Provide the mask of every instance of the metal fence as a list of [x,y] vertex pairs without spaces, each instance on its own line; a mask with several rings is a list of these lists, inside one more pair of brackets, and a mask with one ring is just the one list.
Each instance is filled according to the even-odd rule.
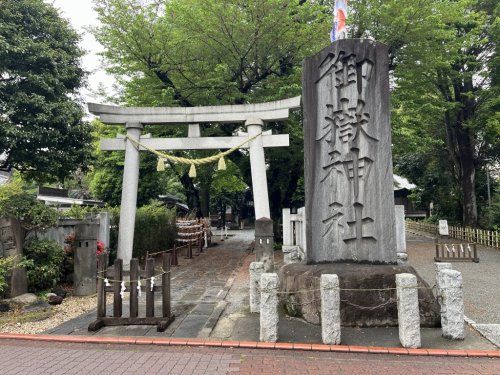
[[[479,229],[467,227],[449,226],[449,236],[453,238],[464,240],[468,242],[472,242],[489,247],[500,249],[500,239],[499,232]],[[427,223],[418,221],[406,220],[406,229],[422,232],[426,232],[434,235],[438,235],[438,224]]]

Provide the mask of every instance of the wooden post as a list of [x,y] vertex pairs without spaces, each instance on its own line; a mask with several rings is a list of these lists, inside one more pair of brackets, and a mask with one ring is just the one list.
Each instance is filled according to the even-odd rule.
[[475,242],[473,245],[474,258],[474,262],[478,263],[479,261],[479,259],[477,253],[477,245]]
[[166,272],[162,276],[162,307],[163,317],[170,318],[171,314],[170,293],[170,277],[171,279],[170,270],[170,266],[171,258],[170,254],[164,253],[163,256],[162,268],[162,272]]
[[137,285],[138,285],[137,281],[140,277],[139,266],[139,260],[134,258],[135,259],[131,259],[130,266],[130,317],[138,317],[138,294]]
[[174,245],[172,252],[171,263],[172,266],[178,266],[177,248],[175,242]]
[[187,257],[185,258],[189,259],[192,259],[193,257],[192,248],[191,239],[189,239],[188,242],[188,246]]
[[98,267],[97,290],[97,317],[106,317],[106,293],[104,279],[106,276],[107,255],[104,253],[99,255],[98,262]]
[[[155,260],[152,258],[146,260],[146,276],[147,280],[146,285],[146,317],[154,317],[154,288],[151,287],[151,277],[154,276]],[[157,282],[155,279],[155,283]]]
[[122,317],[122,298],[120,293],[121,289],[121,283],[123,280],[123,259],[116,259],[114,265],[114,277],[113,288],[114,292],[113,313],[113,317]]
[[436,257],[436,261],[439,257],[439,247],[438,240],[436,237],[435,242]]

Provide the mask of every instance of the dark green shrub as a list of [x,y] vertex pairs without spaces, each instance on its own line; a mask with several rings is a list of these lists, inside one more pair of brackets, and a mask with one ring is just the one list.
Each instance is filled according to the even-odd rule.
[[5,289],[7,288],[8,284],[6,279],[9,272],[14,266],[16,262],[16,258],[12,256],[10,257],[4,258],[0,258],[0,300],[2,296]]
[[[175,210],[168,209],[160,202],[154,201],[149,204],[137,209],[134,235],[133,258],[143,258],[147,252],[154,252],[163,251],[172,248],[175,240],[176,232],[175,224],[176,216]],[[114,259],[116,255],[117,242],[119,226],[119,208],[111,210],[112,217],[110,241],[111,243],[110,258]]]
[[26,242],[23,252],[25,258],[24,265],[27,271],[28,285],[29,290],[33,292],[44,290],[53,287],[59,282],[61,275],[61,265],[65,256],[63,247],[54,241],[46,240],[33,239]]

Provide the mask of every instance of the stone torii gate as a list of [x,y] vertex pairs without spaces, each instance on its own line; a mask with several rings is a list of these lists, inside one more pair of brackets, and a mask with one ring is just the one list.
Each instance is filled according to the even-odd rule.
[[[262,133],[263,122],[284,120],[289,117],[289,110],[300,108],[300,96],[283,100],[256,104],[195,107],[126,107],[105,105],[92,103],[88,104],[89,112],[99,117],[104,124],[123,124],[127,131],[127,136],[139,141],[146,146],[160,151],[226,149],[237,146],[249,138],[262,134],[241,148],[249,148],[251,167],[252,187],[254,199],[255,218],[270,218],[270,213],[264,153],[264,147],[289,147],[289,135],[273,135],[269,132]],[[122,136],[114,139],[101,139],[101,151],[125,151],[125,158],[120,215],[118,243],[118,258],[123,260],[124,266],[128,267],[132,256],[139,173],[139,148]],[[240,133],[236,136],[228,137],[201,137],[199,123],[244,123],[248,133]],[[188,124],[188,138],[152,138],[148,135],[141,136],[144,125],[173,125],[176,124]]]

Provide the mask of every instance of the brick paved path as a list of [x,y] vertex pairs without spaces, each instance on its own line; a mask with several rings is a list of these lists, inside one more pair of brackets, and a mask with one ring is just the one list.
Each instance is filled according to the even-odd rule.
[[387,355],[309,352],[248,349],[156,346],[142,345],[119,345],[79,344],[2,340],[0,344],[0,373],[7,375],[14,374],[175,374],[357,374],[434,374],[500,374],[500,360],[484,358],[394,356]]

